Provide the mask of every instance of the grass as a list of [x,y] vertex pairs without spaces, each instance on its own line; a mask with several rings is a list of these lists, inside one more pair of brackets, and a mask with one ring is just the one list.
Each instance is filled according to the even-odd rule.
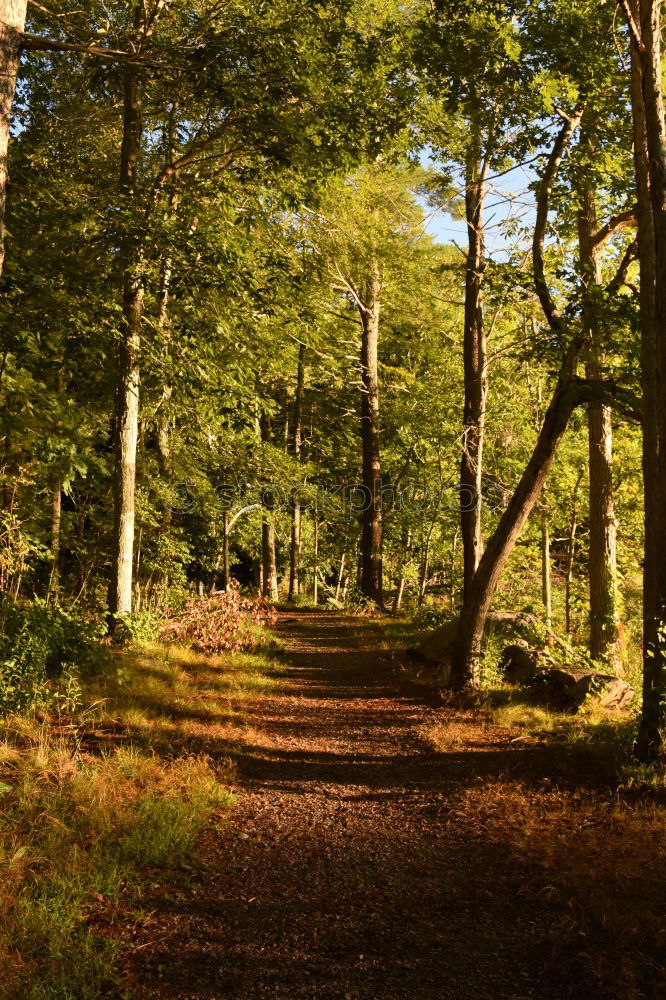
[[157,874],[158,879],[190,863],[200,834],[213,816],[223,817],[233,803],[231,753],[239,743],[252,742],[253,734],[243,710],[243,701],[271,688],[272,659],[264,655],[236,654],[208,658],[185,649],[152,646],[107,657],[104,672],[84,689],[84,708],[71,717],[8,717],[0,725],[0,906],[4,915],[0,930],[0,997],[15,1000],[90,1000],[123,990],[116,971],[119,955],[141,915],[143,887]]

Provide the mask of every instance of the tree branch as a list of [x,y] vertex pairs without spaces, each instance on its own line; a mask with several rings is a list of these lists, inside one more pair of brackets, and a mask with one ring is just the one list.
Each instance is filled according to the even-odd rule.
[[627,247],[615,275],[606,287],[607,294],[615,294],[625,282],[628,270],[631,264],[638,257],[638,242],[636,238]]
[[625,16],[632,40],[640,54],[645,52],[645,47],[642,41],[639,28],[634,19],[628,0],[617,0],[624,11]]
[[616,232],[626,227],[636,225],[636,210],[632,208],[611,218],[594,236],[592,242],[593,248],[599,247],[611,237]]
[[616,410],[629,419],[640,423],[642,416],[642,400],[631,390],[609,379],[595,380],[572,376],[567,385],[573,394],[578,406],[595,402],[599,402]]
[[536,204],[537,209],[532,248],[533,273],[535,289],[548,323],[554,331],[560,334],[565,333],[565,324],[552,296],[545,277],[544,256],[544,243],[547,226],[550,197],[552,190],[567,143],[580,122],[584,107],[579,107],[571,117],[567,117],[555,140],[547,162],[545,171],[538,189]]
[[147,66],[159,66],[163,64],[148,60],[139,54],[76,43],[62,42],[26,33],[21,33],[20,50],[28,50],[58,52],[74,52],[91,55],[106,61],[139,64]]

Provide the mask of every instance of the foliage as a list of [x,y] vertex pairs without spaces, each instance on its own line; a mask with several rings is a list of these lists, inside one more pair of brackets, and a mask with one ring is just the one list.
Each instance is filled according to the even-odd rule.
[[212,655],[227,651],[252,650],[262,643],[260,630],[276,621],[276,613],[266,600],[254,600],[243,596],[236,589],[202,598],[191,598],[184,609],[161,626],[161,636],[163,640],[191,645],[196,650],[205,654]]
[[[233,801],[228,770],[193,743],[182,714],[175,722],[174,703],[196,712],[204,695],[212,696],[208,670],[190,660],[187,664],[189,684],[182,684],[183,664],[170,662],[163,650],[149,657],[113,652],[82,680],[82,707],[56,721],[9,716],[0,728],[0,900],[5,916],[0,932],[0,960],[7,973],[0,987],[0,996],[20,1000],[65,996],[74,1000],[94,1000],[120,987],[117,958],[127,943],[127,928],[140,928],[145,920],[147,884],[139,875],[147,867],[163,879],[173,879],[175,870],[192,859],[200,833],[211,814],[225,815]],[[248,656],[247,678],[231,656],[215,672],[217,682],[228,679],[228,699],[241,699],[244,685],[257,684],[259,664]],[[224,759],[232,742],[224,740],[215,756]],[[125,681],[118,685],[116,663],[120,660]],[[150,699],[150,719],[138,709]],[[218,689],[213,693],[223,702],[224,694]],[[211,725],[211,736],[220,736]]]
[[26,605],[5,600],[0,609],[2,632],[0,648],[0,711],[31,711],[55,706],[67,710],[76,706],[80,697],[79,679],[95,668],[99,661],[99,641],[101,634],[99,625],[56,607],[51,607],[38,599]]
[[437,629],[451,620],[450,611],[443,608],[435,604],[427,603],[416,609],[412,617],[413,622],[415,627],[420,630],[432,630]]

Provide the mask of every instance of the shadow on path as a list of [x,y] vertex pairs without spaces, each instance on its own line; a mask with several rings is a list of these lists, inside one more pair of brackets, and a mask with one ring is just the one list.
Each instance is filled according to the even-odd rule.
[[[252,722],[260,737],[236,761],[243,796],[229,824],[207,837],[207,873],[182,899],[157,902],[155,944],[133,963],[145,997],[230,1000],[303,997],[378,1000],[542,1000],[606,995],[573,979],[570,968],[552,963],[548,931],[560,919],[536,866],[486,833],[468,799],[509,780],[541,788],[541,748],[518,748],[500,731],[428,706],[417,695],[397,689],[389,657],[375,647],[380,634],[376,623],[329,614],[284,614],[276,629],[288,648],[278,690],[255,701]],[[424,737],[424,727],[448,714],[463,734],[448,753],[435,752]]]

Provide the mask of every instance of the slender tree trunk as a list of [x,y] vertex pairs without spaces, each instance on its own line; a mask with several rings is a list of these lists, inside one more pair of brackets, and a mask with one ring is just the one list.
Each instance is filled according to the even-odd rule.
[[[174,422],[168,408],[173,394],[173,386],[168,384],[164,386],[162,404],[158,413],[156,431],[157,455],[160,472],[168,488],[169,496],[173,485],[173,475],[172,438]],[[157,327],[164,337],[169,331],[169,303],[173,270],[173,259],[169,252],[162,262],[158,300],[158,310]],[[175,118],[177,110],[177,105],[175,101],[172,106],[169,122],[169,146],[168,153],[169,165],[173,166],[175,158]],[[175,170],[169,195],[169,214],[174,218],[179,204],[178,182],[180,178]],[[172,503],[168,501],[164,507],[161,526],[164,536],[168,537],[173,521]],[[169,584],[169,573],[165,571],[160,575],[161,592],[165,595]]]
[[[290,556],[290,571],[288,600],[292,601],[300,592],[299,570],[301,549],[301,506],[298,491],[292,492],[292,514]],[[302,440],[302,417],[305,379],[305,345],[301,344],[299,350],[296,393],[295,397],[292,436],[293,453],[296,460],[300,460]]]
[[419,572],[418,607],[422,606],[424,600],[426,595],[429,571],[429,563],[430,543],[431,533],[429,532],[427,537],[422,555]]
[[664,611],[666,603],[666,567],[663,557],[666,546],[666,491],[663,484],[666,471],[662,444],[666,437],[666,393],[658,391],[666,376],[666,134],[661,84],[660,4],[655,0],[630,0],[630,8],[640,33],[640,51],[635,38],[632,44],[632,105],[634,132],[634,153],[637,187],[637,212],[641,279],[640,288],[641,359],[643,399],[643,456],[645,532],[643,607],[643,706],[635,753],[646,763],[661,757],[663,746],[665,661],[663,631]]
[[[616,530],[612,474],[613,466],[611,409],[601,403],[591,403],[588,408],[590,504],[590,544],[588,569],[590,608],[590,656],[616,667],[619,653],[618,644],[619,633],[618,629],[616,551]],[[588,378],[602,378],[602,368],[594,360],[586,365]]]
[[344,572],[346,553],[343,551],[341,558],[335,593],[335,600],[338,601],[341,589]]
[[402,550],[400,558],[400,567],[397,582],[397,586],[392,607],[392,611],[395,615],[399,613],[402,603],[405,587],[405,567],[407,560],[411,542],[411,529],[407,529],[403,532],[402,541]]
[[574,566],[578,511],[578,493],[584,470],[581,469],[577,478],[572,498],[571,514],[567,542],[567,554],[565,576],[565,624],[567,635],[571,636],[572,630],[571,597],[573,578],[573,570]]
[[[49,604],[53,598],[57,601],[60,582],[60,560],[61,538],[62,508],[62,491],[63,483],[59,476],[55,480],[52,503],[52,515],[50,544],[52,563],[46,599]],[[62,368],[64,361],[64,349],[60,354],[59,363],[60,367],[57,378],[57,388],[59,395],[63,396],[65,383]],[[61,430],[60,421],[56,423],[56,429]]]
[[549,629],[552,623],[552,601],[551,578],[550,534],[548,521],[544,518],[542,522],[541,531],[542,578],[542,598],[546,614],[546,622]]
[[561,363],[557,383],[543,421],[534,450],[510,501],[487,545],[464,601],[452,650],[450,683],[453,688],[475,687],[479,685],[481,648],[489,609],[501,574],[524,524],[539,497],[560,441],[567,427],[574,408],[592,397],[590,392],[584,392],[575,375],[578,359],[584,340],[583,335],[571,336],[552,297],[546,280],[544,262],[544,243],[548,220],[549,199],[564,152],[571,135],[580,122],[581,110],[577,109],[574,115],[566,120],[554,142],[537,192],[536,213],[532,246],[532,260],[535,290],[549,324],[558,335],[570,339]]
[[[614,507],[611,409],[600,401],[588,404],[589,498],[590,541],[588,571],[590,607],[590,655],[615,667],[618,654],[618,628],[616,564],[616,528]],[[590,354],[586,367],[587,378],[600,380],[604,374],[604,354],[595,292],[601,284],[601,270],[595,237],[598,229],[595,189],[588,162],[594,155],[595,150],[588,125],[584,122],[579,145],[583,161],[579,167],[577,180],[579,253],[583,299],[583,318],[590,347]]]
[[481,516],[482,465],[487,387],[486,368],[486,339],[482,292],[485,264],[484,208],[486,191],[486,172],[480,135],[476,134],[471,142],[466,165],[466,216],[468,236],[464,322],[464,401],[462,447],[460,478],[460,511],[464,566],[464,595],[468,592],[483,551]]
[[14,98],[20,57],[20,38],[25,26],[27,0],[0,0],[0,276],[3,269],[5,252],[4,243],[5,231],[4,227],[8,173],[8,155],[12,106]]
[[359,309],[362,328],[361,363],[362,392],[361,407],[361,425],[364,502],[361,543],[361,592],[382,606],[383,600],[382,577],[382,514],[378,366],[378,346],[381,282],[376,267],[372,278],[368,281],[363,306]]
[[[117,357],[118,382],[115,403],[114,527],[112,576],[109,593],[110,629],[114,629],[118,619],[132,613],[132,572],[135,514],[136,461],[138,437],[140,368],[139,363],[140,337],[144,293],[138,253],[133,235],[126,233],[121,250],[123,291],[122,299],[123,321]],[[142,84],[136,68],[128,67],[125,71],[125,82],[120,184],[123,199],[129,210],[132,203],[142,135]]]
[[452,613],[455,608],[457,601],[457,589],[455,584],[456,576],[455,569],[459,529],[455,529],[451,548],[450,571],[449,602]]
[[[173,424],[168,409],[172,394],[172,386],[165,386],[162,405],[158,414],[156,430],[156,449],[158,465],[161,476],[168,488],[168,494],[161,517],[161,529],[163,536],[168,536],[173,520],[173,514],[171,500],[171,488],[173,487],[174,469],[172,449],[172,436]],[[169,574],[166,570],[160,574],[160,587],[162,594],[166,593],[169,583]]]
[[314,559],[313,602],[316,607],[318,604],[318,576],[319,568],[318,564],[319,548],[319,540],[318,536],[319,528],[317,515],[315,511],[314,526]]
[[52,563],[47,595],[47,603],[57,599],[59,588],[61,536],[62,510],[62,481],[58,479],[54,487],[52,505],[51,534],[50,544]]
[[222,579],[222,591],[228,592],[230,583],[229,564],[229,512],[225,509],[223,512],[223,535],[222,566],[223,572]]
[[275,529],[271,517],[265,515],[262,524],[262,595],[276,602],[278,595],[275,543]]
[[[273,519],[274,497],[270,491],[265,490],[263,496],[262,539],[262,556],[261,560],[262,572],[262,595],[274,601],[278,599],[275,528]],[[267,444],[271,439],[271,419],[265,414],[261,414],[259,426],[262,441]]]

